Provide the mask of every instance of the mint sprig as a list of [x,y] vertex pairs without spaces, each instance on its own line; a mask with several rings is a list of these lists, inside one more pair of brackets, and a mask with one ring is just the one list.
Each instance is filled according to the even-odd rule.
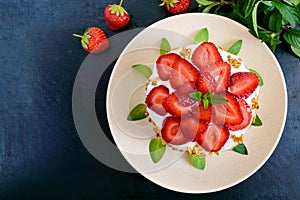
[[248,155],[248,151],[246,147],[242,142],[241,144],[239,144],[232,149],[232,150],[236,152],[244,155]]
[[199,6],[200,12],[209,13],[207,12],[225,16],[241,23],[250,29],[250,32],[256,37],[267,44],[273,52],[275,51],[278,45],[285,43],[289,44],[293,52],[299,57],[300,41],[300,31],[296,28],[300,23],[300,0],[250,0],[244,1],[222,0],[196,0]]
[[190,154],[190,161],[192,164],[192,165],[201,170],[204,170],[205,169],[206,161],[206,157],[201,155],[192,154],[191,156]]
[[154,138],[150,141],[149,146],[149,150],[152,161],[155,163],[159,162],[163,156],[166,150],[166,144],[163,144],[162,139],[162,138],[158,137],[160,138]]
[[203,42],[208,42],[209,38],[209,36],[208,29],[206,28],[204,28],[200,30],[196,35],[194,39],[194,43],[197,44]]
[[237,41],[226,51],[232,54],[237,55],[240,51],[242,44],[242,40],[239,40]]
[[139,120],[144,119],[147,117],[146,114],[147,106],[144,104],[139,104],[137,105],[132,109],[127,117],[127,120],[130,121],[135,121]]
[[136,70],[146,77],[146,78],[150,78],[151,74],[152,76],[152,72],[151,68],[146,65],[140,64],[136,64],[131,67]]
[[203,95],[201,91],[197,91],[189,94],[190,97],[195,99],[199,102],[203,103],[204,109],[205,111],[208,108],[209,104],[222,104],[228,102],[228,100],[217,94],[213,94],[209,91],[205,94]]
[[169,42],[166,38],[162,38],[160,46],[160,55],[163,55],[168,53],[171,49],[170,43]]

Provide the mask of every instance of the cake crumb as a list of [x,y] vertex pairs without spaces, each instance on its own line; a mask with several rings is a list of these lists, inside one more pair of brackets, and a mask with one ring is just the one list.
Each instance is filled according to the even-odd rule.
[[242,134],[239,136],[233,135],[231,136],[235,143],[242,144],[244,140],[245,139],[244,134]]
[[183,47],[180,53],[180,56],[186,59],[190,59],[191,57],[191,52],[192,52],[191,48],[189,48]]
[[159,77],[157,77],[152,80],[152,85],[155,86],[156,86],[158,81],[159,81]]
[[259,109],[258,96],[256,96],[252,98],[251,101],[252,105],[251,108],[252,110],[257,109]]
[[240,59],[236,59],[232,58],[229,54],[227,57],[227,59],[230,65],[234,68],[239,68],[241,65],[241,61],[238,60]]

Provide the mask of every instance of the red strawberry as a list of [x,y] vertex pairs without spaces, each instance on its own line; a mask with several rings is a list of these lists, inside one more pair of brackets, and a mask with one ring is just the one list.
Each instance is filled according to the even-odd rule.
[[180,60],[174,63],[172,73],[171,71],[172,78],[171,76],[170,82],[171,86],[175,89],[179,88],[182,85],[186,82],[192,82],[196,83],[197,80],[199,76],[199,73],[197,69],[190,63],[186,60],[182,58]]
[[171,13],[173,14],[177,14],[185,12],[188,8],[190,4],[190,1],[192,0],[161,0],[164,2],[159,5],[161,6],[165,6],[166,10]]
[[157,60],[156,62],[156,66],[158,74],[161,80],[165,81],[170,79],[171,78],[171,74],[172,68],[174,63],[181,59],[180,56],[174,53],[168,53],[170,54],[165,54],[160,56]]
[[234,74],[233,74],[230,79],[230,90],[231,92],[239,97],[243,98],[247,98],[250,94],[252,94],[259,84],[259,78],[254,73],[248,72],[238,72]]
[[215,92],[216,84],[214,77],[212,77],[210,73],[204,72],[205,73],[200,73],[200,75],[197,82],[197,87],[198,91],[202,92],[203,95],[207,93],[209,90],[212,94],[213,93]]
[[189,141],[195,141],[207,130],[208,124],[202,122],[192,117],[188,117],[186,118],[185,118],[181,121],[180,126],[182,133]]
[[163,99],[168,96],[169,92],[169,89],[166,87],[162,85],[161,85],[152,89],[147,96],[145,102],[148,108],[152,110],[158,114],[162,116],[163,116],[166,114],[166,110],[165,109],[162,105]]
[[205,43],[201,43],[195,50],[193,54],[191,59],[193,64],[194,64],[200,69],[202,68],[214,66],[215,63],[218,62],[222,61],[222,58],[217,48],[213,43],[209,42],[203,42]]
[[196,103],[196,101],[195,99],[190,97],[189,94],[193,92],[197,91],[195,84],[196,83],[190,82],[186,82],[178,88],[175,92],[175,93],[177,96],[177,97],[183,106],[190,106]]
[[163,127],[161,131],[161,135],[164,140],[168,143],[170,143],[176,145],[184,144],[185,143],[189,141],[187,140],[189,139],[185,138],[180,129],[180,122],[177,118],[170,116],[166,118],[163,124]]
[[166,111],[172,115],[179,118],[182,116],[189,114],[191,111],[191,107],[186,107],[182,105],[182,104],[177,97],[175,93],[173,93],[164,98],[162,104]]
[[98,53],[103,51],[107,49],[109,45],[109,40],[108,40],[106,35],[103,31],[103,30],[97,27],[89,27],[84,33],[83,35],[73,34],[73,36],[81,38],[81,44],[84,50],[90,53]]
[[197,143],[203,147],[206,151],[211,152],[216,152],[220,150],[224,145],[228,139],[230,134],[229,132],[225,127],[214,124],[210,124],[204,134],[203,134],[198,138]]
[[235,96],[232,94],[228,92],[225,92],[227,93],[220,95],[224,98],[228,100],[228,102],[221,104],[216,104],[212,105],[213,119],[214,122],[221,125],[227,125],[231,126],[232,125],[236,125],[242,123],[243,119],[243,117],[240,106]]
[[104,12],[104,16],[106,21],[107,26],[113,31],[118,30],[124,27],[128,24],[130,20],[130,16],[127,12],[122,6],[123,0],[121,0],[119,4],[118,5],[116,4],[109,5],[105,8]]
[[212,113],[211,105],[208,106],[206,110],[204,110],[204,106],[203,103],[200,103],[196,104],[196,105],[192,107],[192,114],[195,119],[208,123],[212,122],[211,121]]
[[237,99],[243,116],[243,120],[242,123],[235,125],[229,125],[226,127],[230,130],[237,131],[235,130],[240,130],[246,128],[249,124],[252,118],[252,111],[250,107],[244,99]]

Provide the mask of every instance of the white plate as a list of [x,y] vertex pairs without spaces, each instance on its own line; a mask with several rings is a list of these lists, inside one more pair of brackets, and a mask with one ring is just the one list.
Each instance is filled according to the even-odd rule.
[[[133,39],[123,51],[113,70],[108,88],[107,99],[107,112],[109,125],[115,141],[122,154],[133,167],[144,176],[156,184],[172,190],[188,193],[204,193],[218,191],[236,185],[256,172],[267,160],[271,155],[279,141],[284,127],[287,110],[287,95],[285,81],[280,67],[275,57],[266,45],[252,36],[245,27],[227,18],[209,14],[191,13],[170,17],[155,23],[144,30]],[[247,132],[245,140],[249,155],[245,156],[231,151],[221,152],[219,156],[208,156],[206,162],[206,168],[202,171],[193,167],[188,160],[186,155],[168,148],[160,163],[154,164],[149,156],[148,147],[150,140],[154,135],[153,128],[146,120],[138,122],[130,122],[126,120],[129,111],[138,103],[144,103],[144,92],[145,78],[130,68],[132,65],[140,63],[152,66],[159,55],[159,47],[162,36],[167,38],[172,47],[182,46],[192,44],[195,35],[201,28],[208,28],[209,34],[209,39],[226,49],[236,41],[242,38],[243,44],[239,55],[248,66],[257,70],[264,79],[264,85],[261,89],[259,98],[260,106],[258,113],[263,122],[263,127],[253,127]]]

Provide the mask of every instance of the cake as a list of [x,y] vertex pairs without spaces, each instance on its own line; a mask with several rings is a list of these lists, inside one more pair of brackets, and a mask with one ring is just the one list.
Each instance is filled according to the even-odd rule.
[[231,149],[238,144],[243,143],[245,133],[247,132],[256,116],[255,110],[259,107],[258,102],[259,88],[259,78],[256,74],[251,72],[241,58],[223,50],[212,42],[204,42],[200,43],[178,48],[158,57],[152,74],[147,83],[145,93],[145,103],[147,107],[147,114],[148,118],[153,124],[158,135],[163,139],[165,143],[177,150],[183,151],[187,151],[191,154],[198,154],[207,155]]

